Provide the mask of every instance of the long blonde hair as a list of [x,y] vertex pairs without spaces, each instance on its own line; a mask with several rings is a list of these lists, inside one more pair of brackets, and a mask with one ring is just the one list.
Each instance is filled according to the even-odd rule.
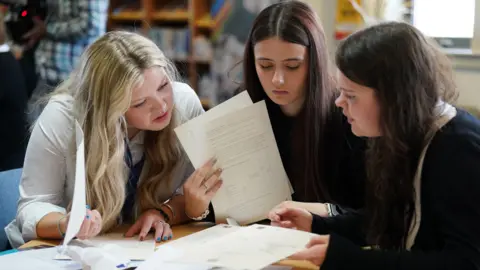
[[[74,100],[74,113],[84,132],[86,173],[86,195],[87,203],[94,209],[98,210],[102,216],[103,224],[102,232],[108,231],[116,225],[125,200],[126,184],[128,177],[128,169],[124,159],[127,128],[124,115],[130,106],[133,89],[143,83],[143,71],[153,67],[162,67],[171,81],[175,80],[177,75],[175,67],[152,41],[138,34],[121,31],[112,31],[101,37],[87,48],[83,54],[77,67],[68,79],[58,86],[52,95],[63,94],[70,94]],[[175,112],[173,112],[171,123],[164,129],[160,131],[146,131],[144,142],[146,160],[150,165],[145,177],[140,183],[137,193],[137,209],[142,210],[159,207],[161,203],[155,193],[161,181],[170,181],[175,167],[181,156],[181,151],[173,131],[176,124]]]

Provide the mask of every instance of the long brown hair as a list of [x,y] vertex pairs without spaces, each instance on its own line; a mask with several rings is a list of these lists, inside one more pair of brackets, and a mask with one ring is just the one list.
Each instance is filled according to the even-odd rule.
[[[324,133],[326,123],[332,108],[334,93],[333,83],[329,70],[329,60],[324,32],[318,17],[309,5],[299,1],[285,1],[270,6],[261,11],[254,21],[253,25],[247,39],[243,62],[244,87],[248,92],[254,102],[266,100],[273,129],[277,136],[287,136],[279,133],[292,133],[291,137],[288,138],[293,158],[284,163],[297,196],[297,200],[308,201],[329,200],[330,196],[323,176],[324,164]],[[287,42],[299,44],[307,47],[309,67],[305,85],[306,96],[304,105],[299,114],[295,117],[291,131],[285,127],[286,118],[278,106],[269,99],[263,89],[255,69],[254,47],[256,43],[273,37],[276,37]]]
[[341,72],[353,82],[375,89],[380,109],[380,121],[382,136],[370,139],[366,155],[368,182],[366,207],[368,215],[368,238],[370,242],[383,248],[403,249],[414,211],[414,179],[420,153],[425,145],[427,135],[437,116],[434,110],[439,100],[449,102],[456,98],[456,88],[453,82],[452,72],[448,59],[440,53],[432,41],[428,40],[415,28],[405,23],[391,22],[373,26],[353,34],[340,43],[336,56],[336,63]]

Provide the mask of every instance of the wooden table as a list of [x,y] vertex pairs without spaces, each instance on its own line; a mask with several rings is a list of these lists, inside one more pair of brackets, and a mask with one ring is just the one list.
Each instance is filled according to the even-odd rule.
[[[182,225],[172,227],[174,239],[176,239],[195,233],[212,226],[212,223],[192,223],[188,224]],[[318,267],[308,262],[304,261],[283,260],[275,264],[276,265],[289,266],[296,270],[314,270],[318,269]],[[61,242],[57,240],[33,240],[21,246],[20,248],[25,248],[32,247],[40,245],[49,245],[56,246]],[[157,243],[157,246],[163,244],[161,243]]]

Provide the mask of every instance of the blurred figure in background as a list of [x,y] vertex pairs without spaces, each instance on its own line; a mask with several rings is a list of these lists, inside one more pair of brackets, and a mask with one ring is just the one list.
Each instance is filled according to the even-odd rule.
[[38,102],[39,98],[52,91],[59,83],[65,79],[75,66],[81,54],[88,45],[106,32],[107,12],[109,0],[46,0],[47,19],[44,21],[38,18],[34,19],[34,27],[22,37],[27,40],[27,44],[34,44],[39,41],[38,47],[35,52],[36,68],[39,76],[37,86],[32,95],[29,106],[29,121],[33,123],[43,109],[44,105]]
[[0,126],[2,127],[0,133],[0,171],[4,171],[22,167],[25,153],[27,138],[27,127],[25,119],[25,112],[27,101],[27,93],[22,70],[19,63],[11,52],[9,45],[5,42],[7,40],[3,14],[0,10],[0,80],[1,84],[0,91]]

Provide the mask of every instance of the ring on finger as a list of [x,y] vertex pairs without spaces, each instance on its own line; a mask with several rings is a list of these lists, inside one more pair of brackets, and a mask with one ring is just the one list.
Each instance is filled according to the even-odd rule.
[[208,190],[208,186],[204,183],[201,185],[206,189],[204,190]]

